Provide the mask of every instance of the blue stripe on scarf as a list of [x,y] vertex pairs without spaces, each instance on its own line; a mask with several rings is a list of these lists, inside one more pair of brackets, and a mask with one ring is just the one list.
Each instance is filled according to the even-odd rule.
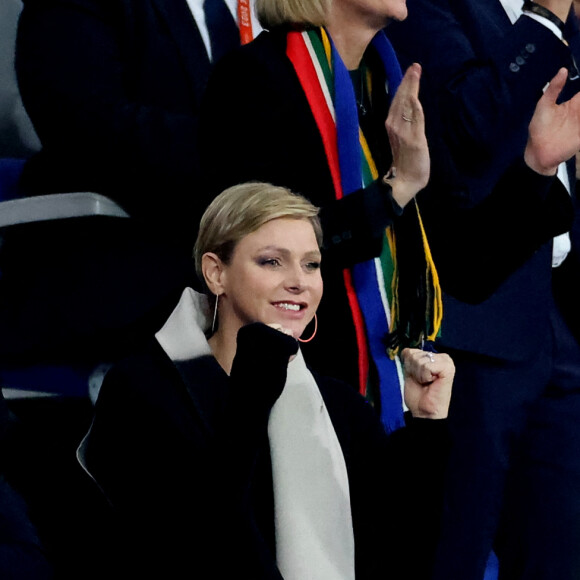
[[332,53],[332,64],[334,76],[335,108],[339,161],[341,180],[344,195],[347,195],[363,187],[362,174],[362,154],[359,138],[359,122],[355,96],[350,75],[331,39]]
[[373,47],[378,53],[383,63],[384,68],[387,80],[389,84],[389,92],[392,98],[395,94],[402,80],[403,76],[400,65],[394,50],[390,42],[384,32],[380,31],[374,38],[371,43]]
[[[381,406],[381,419],[388,432],[392,431],[404,425],[399,379],[395,361],[390,359],[386,352],[385,339],[389,330],[376,275],[382,276],[382,270],[377,271],[374,259],[354,265],[353,272],[355,289],[364,318],[370,353],[377,369],[379,379]],[[350,75],[331,40],[334,78],[336,123],[337,128],[338,152],[342,186],[345,196],[363,187],[362,164],[362,150],[359,140],[359,123],[355,96]],[[382,60],[392,96],[402,80],[402,72],[393,49],[383,31],[375,36],[372,43]]]
[[396,362],[389,357],[386,350],[385,339],[389,331],[388,325],[377,281],[377,275],[382,276],[382,270],[377,271],[374,259],[356,264],[353,268],[353,277],[357,295],[365,321],[366,332],[371,356],[376,366],[379,376],[381,420],[387,432],[391,432],[404,425],[399,377]]

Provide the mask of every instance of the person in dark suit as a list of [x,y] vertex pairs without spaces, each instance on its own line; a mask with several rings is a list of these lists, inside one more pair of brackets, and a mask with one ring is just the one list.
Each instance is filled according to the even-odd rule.
[[23,101],[42,143],[42,150],[27,161],[20,184],[22,195],[87,191],[102,194],[119,203],[132,220],[82,219],[27,226],[11,233],[3,247],[3,277],[0,286],[0,353],[20,364],[39,359],[99,362],[112,359],[123,353],[164,320],[184,285],[196,283],[189,264],[196,226],[205,206],[199,191],[200,172],[198,138],[199,106],[213,59],[260,30],[252,16],[237,31],[237,0],[158,0],[109,2],[105,0],[53,1],[26,1],[18,25],[16,68]]
[[[552,282],[567,251],[565,238],[573,223],[575,175],[563,162],[577,153],[580,142],[539,168],[544,177],[526,175],[521,166],[530,161],[529,146],[538,136],[532,114],[550,91],[562,88],[552,127],[554,137],[577,131],[576,93],[580,87],[576,65],[580,52],[578,25],[569,1],[542,2],[415,0],[409,6],[409,19],[390,28],[390,37],[403,62],[419,62],[425,67],[421,98],[424,105],[433,169],[429,186],[419,200],[444,292],[445,315],[439,343],[457,362],[458,376],[450,413],[454,441],[444,524],[434,578],[480,579],[493,541],[505,578],[577,578],[580,574],[580,493],[580,465],[575,450],[579,443],[580,350],[555,303]],[[539,195],[534,193],[533,181],[545,180]],[[542,89],[558,74],[542,98]],[[473,408],[478,412],[468,417],[464,410]]]
[[206,286],[206,296],[186,288],[176,308],[147,349],[115,366],[107,375],[98,399],[93,424],[79,451],[80,459],[119,515],[130,572],[170,578],[245,578],[260,579],[347,578],[427,578],[440,505],[440,479],[447,451],[444,419],[451,390],[453,363],[447,355],[405,349],[405,398],[411,412],[408,426],[387,437],[373,408],[350,385],[309,372],[298,346],[302,334],[315,315],[322,295],[320,244],[322,240],[317,207],[283,187],[254,182],[231,187],[215,198],[203,216],[195,251],[196,267]]
[[[188,2],[184,0],[124,0],[112,3],[100,0],[50,1],[26,0],[20,19],[17,40],[16,66],[23,102],[42,143],[42,151],[31,159],[25,170],[21,184],[24,195],[82,190],[101,193],[115,200],[134,218],[145,220],[160,238],[177,239],[190,251],[195,239],[195,218],[203,212],[198,191],[200,170],[198,137],[199,107],[211,67],[212,58],[219,56],[217,48],[239,45],[240,38],[233,15],[223,0]],[[210,16],[206,8],[214,5],[226,15]],[[250,35],[260,30],[255,23]]]

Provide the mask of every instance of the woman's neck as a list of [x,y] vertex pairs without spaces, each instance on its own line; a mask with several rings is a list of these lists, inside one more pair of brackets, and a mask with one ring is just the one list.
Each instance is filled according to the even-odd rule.
[[330,34],[338,52],[348,70],[354,70],[359,68],[364,54],[368,46],[379,30],[351,14],[341,10],[339,3],[335,3],[329,16],[326,28]]
[[237,335],[237,332],[228,332],[220,328],[209,338],[208,342],[213,354],[217,361],[227,374],[230,374],[237,347],[236,339]]

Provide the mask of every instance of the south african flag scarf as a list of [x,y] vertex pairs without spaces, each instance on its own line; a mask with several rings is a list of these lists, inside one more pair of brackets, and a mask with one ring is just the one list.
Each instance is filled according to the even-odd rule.
[[[350,75],[326,30],[289,31],[287,38],[287,55],[293,65],[308,101],[321,135],[333,182],[336,200],[368,185],[378,178],[378,172],[366,140],[359,125],[357,105]],[[403,426],[402,371],[396,348],[386,348],[386,338],[398,326],[398,272],[396,256],[396,242],[393,228],[386,229],[381,257],[357,264],[343,272],[346,289],[356,331],[358,349],[359,387],[362,394],[366,394],[369,371],[369,358],[373,361],[378,374],[382,423],[389,432]],[[417,207],[417,214],[422,235],[427,269],[425,279],[429,281],[428,296],[432,298],[432,306],[428,307],[426,326],[428,330],[420,339],[434,339],[440,327],[442,310],[439,285]],[[372,46],[382,61],[390,95],[394,95],[402,79],[402,72],[392,47],[382,30],[373,39]]]

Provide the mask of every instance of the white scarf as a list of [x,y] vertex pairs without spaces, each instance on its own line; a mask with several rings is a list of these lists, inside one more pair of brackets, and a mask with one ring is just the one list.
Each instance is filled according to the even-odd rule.
[[[285,580],[354,580],[354,546],[348,477],[343,453],[327,410],[318,388],[299,351],[296,357],[289,363],[286,384],[283,392],[271,411],[268,428],[272,465],[275,514],[276,550],[277,564]],[[206,297],[186,287],[177,306],[163,327],[156,335],[156,339],[172,361],[191,359],[212,353],[203,332],[209,328],[211,319]]]

